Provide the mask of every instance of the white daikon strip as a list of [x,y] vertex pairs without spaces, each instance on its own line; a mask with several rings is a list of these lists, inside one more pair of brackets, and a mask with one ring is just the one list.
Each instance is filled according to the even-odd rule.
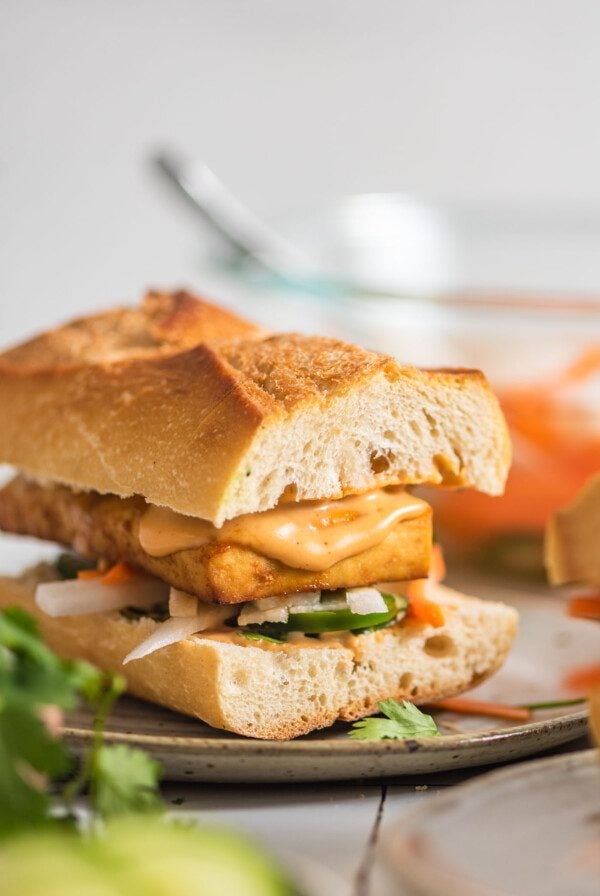
[[267,622],[278,623],[287,623],[289,616],[289,612],[286,606],[282,605],[268,609],[261,609],[255,605],[261,602],[257,601],[244,604],[238,618],[237,622],[239,626],[255,624],[262,624]]
[[377,613],[385,613],[389,610],[380,592],[374,588],[368,587],[347,589],[346,593],[348,606],[352,613],[359,615],[365,615]]
[[49,616],[56,617],[82,615],[117,610],[130,606],[145,609],[167,599],[169,586],[156,578],[140,574],[130,581],[117,584],[103,584],[100,579],[55,581],[39,584],[36,590],[35,600],[39,608]]
[[290,613],[297,613],[312,612],[321,609],[321,590],[314,592],[300,592],[293,594],[289,594],[285,596],[285,600]]
[[183,640],[194,634],[219,626],[232,615],[232,607],[209,607],[193,617],[174,617],[158,624],[152,634],[129,652],[123,660],[123,665],[133,660],[139,659],[164,647]]
[[198,597],[172,587],[169,594],[169,615],[172,617],[191,617],[198,615]]

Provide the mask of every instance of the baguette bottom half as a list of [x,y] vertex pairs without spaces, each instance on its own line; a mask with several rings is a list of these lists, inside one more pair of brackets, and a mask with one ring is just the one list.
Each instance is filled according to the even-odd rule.
[[440,603],[444,603],[446,622],[440,629],[408,620],[379,631],[358,635],[343,634],[322,640],[304,639],[301,644],[277,645],[218,640],[198,634],[122,667],[122,659],[131,649],[150,634],[157,624],[150,617],[131,621],[117,612],[53,619],[37,608],[34,598],[36,584],[56,577],[51,566],[43,564],[17,578],[0,578],[0,607],[18,605],[37,618],[47,644],[63,657],[85,659],[106,670],[119,670],[125,675],[130,694],[197,718],[212,726],[255,738],[285,740],[334,724],[335,720],[354,720],[378,712],[378,701],[392,697],[420,704],[452,696],[475,685],[498,669],[508,654],[517,630],[517,612],[507,605],[466,596],[446,588],[440,589]]

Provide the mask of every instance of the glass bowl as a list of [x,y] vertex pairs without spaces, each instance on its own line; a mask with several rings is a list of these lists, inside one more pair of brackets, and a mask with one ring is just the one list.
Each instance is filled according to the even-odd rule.
[[512,433],[514,459],[505,495],[494,499],[474,492],[436,492],[428,497],[435,502],[438,531],[446,546],[487,564],[530,575],[542,575],[542,534],[549,514],[570,500],[600,463],[600,209],[443,205],[400,194],[367,194],[347,197],[323,211],[270,219],[276,228],[313,259],[318,275],[308,283],[262,286],[256,295],[256,308],[243,309],[273,327],[329,333],[395,356],[399,361],[425,367],[475,367],[484,371],[498,394]]

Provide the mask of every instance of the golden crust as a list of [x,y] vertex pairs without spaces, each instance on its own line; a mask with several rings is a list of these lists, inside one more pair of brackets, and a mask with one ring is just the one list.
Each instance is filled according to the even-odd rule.
[[[258,427],[273,409],[273,402],[255,390],[246,390],[209,345],[200,345],[185,352],[157,357],[151,362],[140,356],[108,364],[19,372],[9,376],[0,375],[0,458],[36,476],[53,478],[80,488],[127,496],[137,493],[185,512],[200,507],[198,515],[210,519],[221,498],[224,481],[234,474]],[[215,456],[219,458],[219,477],[207,475],[214,466]]]
[[0,528],[14,533],[31,535],[71,546],[86,557],[114,562],[124,560],[153,574],[179,589],[196,594],[204,600],[231,604],[299,591],[351,587],[383,581],[401,581],[425,576],[428,570],[431,540],[431,511],[429,507],[420,518],[400,522],[379,545],[338,563],[321,573],[294,569],[242,546],[216,543],[158,558],[146,554],[141,547],[138,536],[139,521],[147,506],[142,498],[123,499],[91,493],[76,494],[66,487],[37,485],[18,476],[0,492]]
[[358,381],[369,378],[379,370],[389,371],[394,365],[392,359],[331,338],[318,338],[297,334],[278,334],[255,341],[237,341],[219,345],[219,351],[230,366],[288,411],[308,400],[317,399],[341,388],[352,388]]
[[251,337],[262,333],[260,328],[217,306],[195,296],[184,290],[172,293],[148,292],[138,308],[120,308],[74,320],[69,323],[41,334],[0,355],[0,364],[5,371],[49,371],[57,368],[110,362],[131,357],[152,357],[184,350],[203,342],[241,337]]
[[505,422],[483,376],[477,372],[426,372],[399,365],[392,359],[337,340],[291,334],[268,335],[255,326],[186,293],[148,295],[139,309],[121,309],[82,319],[42,335],[0,355],[0,461],[12,464],[31,476],[123,497],[140,494],[153,503],[221,524],[226,518],[273,507],[287,487],[295,487],[302,499],[326,498],[394,483],[473,485],[494,494],[502,490],[510,452]]

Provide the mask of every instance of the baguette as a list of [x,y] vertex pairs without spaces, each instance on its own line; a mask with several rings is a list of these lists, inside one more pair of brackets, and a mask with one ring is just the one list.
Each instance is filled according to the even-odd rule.
[[350,721],[378,712],[378,701],[392,697],[420,704],[454,695],[482,681],[502,664],[515,636],[518,613],[504,604],[471,598],[443,588],[440,597],[447,620],[442,629],[407,620],[380,631],[355,636],[333,634],[322,640],[301,639],[300,644],[260,645],[234,636],[225,642],[209,635],[196,635],[121,667],[124,656],[155,629],[156,623],[147,617],[132,621],[115,612],[57,619],[45,615],[34,603],[35,585],[55,578],[54,568],[42,563],[19,578],[0,578],[0,607],[18,605],[37,618],[47,643],[62,656],[86,659],[105,669],[123,671],[131,694],[200,719],[214,727],[257,738],[285,740],[342,720]]
[[589,479],[568,505],[560,509],[549,519],[546,527],[545,550],[545,563],[549,580],[552,585],[561,585],[577,583],[583,585],[600,586],[600,472]]
[[125,497],[140,493],[151,503],[222,525],[224,520],[274,507],[283,495],[292,492],[297,500],[336,498],[396,483],[472,486],[494,495],[502,491],[510,459],[510,447],[505,421],[484,376],[478,371],[422,371],[338,340],[290,334],[271,335],[189,294],[148,295],[139,310],[121,310],[83,319],[45,334],[0,355],[0,462],[12,464],[33,478]]
[[[43,597],[76,595],[66,617],[47,616],[35,603],[35,586],[56,576],[54,568],[44,564],[18,579],[0,579],[0,606],[19,605],[37,617],[47,643],[63,656],[87,659],[104,669],[123,670],[130,693],[198,718],[216,727],[247,736],[282,739],[377,712],[379,701],[391,697],[422,703],[458,694],[493,672],[503,662],[516,632],[516,612],[501,604],[484,602],[435,586],[437,609],[416,589],[407,591],[409,606],[386,595],[382,583],[423,578],[428,574],[432,535],[431,507],[405,491],[405,485],[471,486],[494,495],[502,492],[511,457],[505,420],[483,374],[465,370],[419,370],[335,339],[271,333],[187,293],[149,293],[138,308],[117,310],[77,320],[0,354],[0,460],[18,467],[21,475],[0,492],[0,527],[64,543],[99,564],[118,564],[95,584],[73,582],[42,591],[39,601],[49,614],[61,609]],[[131,565],[161,579],[158,591],[170,601],[143,613],[155,590],[143,595],[131,582]],[[170,612],[174,616],[157,635],[179,637],[186,631],[203,631],[161,648],[156,639],[140,647],[141,659],[128,657]],[[96,608],[135,605],[127,610],[87,614],[92,591]],[[200,606],[194,596],[208,604],[244,604],[227,610]],[[186,611],[191,619],[177,622],[176,613]],[[273,623],[277,638],[264,640]]]

